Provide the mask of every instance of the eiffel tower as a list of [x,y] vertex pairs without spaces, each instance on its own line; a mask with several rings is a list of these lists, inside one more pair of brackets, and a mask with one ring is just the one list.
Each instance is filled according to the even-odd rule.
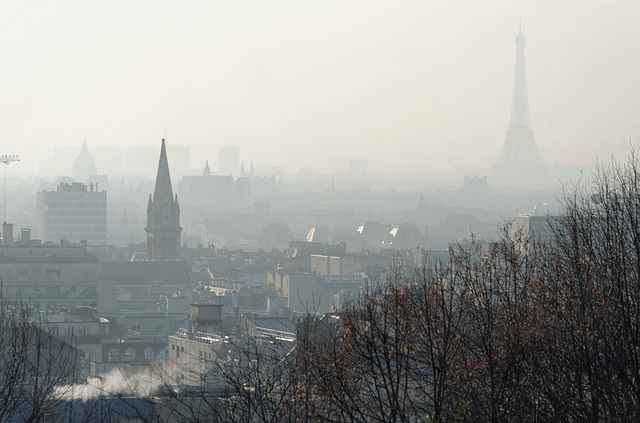
[[516,47],[516,58],[513,97],[509,125],[500,156],[495,166],[499,168],[514,168],[524,166],[529,168],[544,166],[535,141],[530,119],[529,112],[526,81],[526,72],[524,51],[525,39],[520,26],[520,30],[515,39]]

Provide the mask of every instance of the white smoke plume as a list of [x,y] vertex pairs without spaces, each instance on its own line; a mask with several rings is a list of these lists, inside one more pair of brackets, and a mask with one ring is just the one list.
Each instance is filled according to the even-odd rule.
[[102,376],[88,378],[86,382],[81,384],[61,385],[56,387],[52,395],[55,399],[69,400],[80,399],[85,402],[94,399],[107,397],[126,396],[134,396],[144,398],[151,396],[158,390],[159,384],[154,382],[150,371],[146,371],[130,375],[125,376],[121,369],[115,368]]

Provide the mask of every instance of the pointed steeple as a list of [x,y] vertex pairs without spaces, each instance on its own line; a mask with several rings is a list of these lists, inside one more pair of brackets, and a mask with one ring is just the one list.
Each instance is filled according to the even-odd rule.
[[245,173],[244,161],[242,158],[241,164],[240,177],[244,177],[246,176]]
[[155,207],[167,205],[173,202],[173,195],[169,169],[164,138],[162,140],[161,149],[156,178],[153,199],[154,205]]
[[175,195],[174,204],[174,216],[175,224],[178,225],[179,225],[179,220],[180,208],[177,194]]
[[153,198],[150,194],[147,210],[147,227],[148,261],[179,260],[180,234],[182,229],[179,225],[179,217],[180,211],[176,194],[175,199],[172,189],[165,143],[163,138],[160,154]]
[[253,161],[251,157],[250,168],[249,176],[251,177],[254,177],[255,176],[254,171]]

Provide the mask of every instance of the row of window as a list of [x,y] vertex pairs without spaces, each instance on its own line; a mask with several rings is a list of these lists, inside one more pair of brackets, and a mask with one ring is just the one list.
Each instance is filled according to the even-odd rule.
[[98,217],[76,217],[62,216],[60,217],[53,217],[48,220],[47,226],[58,225],[68,225],[75,226],[83,224],[86,225],[106,225],[106,216]]
[[106,223],[94,222],[83,222],[79,224],[59,223],[47,224],[45,231],[48,234],[54,234],[58,233],[62,234],[71,233],[79,233],[106,232]]
[[[175,358],[179,358],[181,353],[184,354],[184,347],[176,347],[176,345],[172,345],[172,352],[174,352]],[[201,350],[199,352],[199,358],[203,359],[207,359],[211,360],[212,358],[212,353],[210,352],[205,352]]]
[[68,287],[64,287],[57,285],[55,286],[48,286],[44,287],[40,286],[36,286],[31,288],[29,293],[34,294],[46,294],[46,296],[55,298],[63,295],[66,297],[74,296],[73,300],[81,297],[90,298],[95,297],[97,292],[94,286],[83,287],[81,290],[77,290],[75,286]]
[[82,199],[68,199],[63,201],[48,201],[45,206],[45,210],[53,208],[86,208],[93,207],[95,208],[106,207],[106,201],[96,201],[88,202]]
[[56,216],[106,216],[106,209],[96,209],[94,210],[90,209],[84,210],[80,210],[73,208],[75,209],[70,209],[66,210],[62,209],[50,210],[45,214],[50,218]]
[[180,354],[181,352],[184,353],[184,347],[178,347],[177,349],[175,345],[172,345],[172,351],[175,351],[175,357],[178,358],[180,357]]
[[[28,282],[30,279],[30,275],[34,280],[38,280],[42,277],[42,273],[41,269],[17,269],[17,280],[20,282]],[[58,281],[62,280],[62,270],[58,269],[47,269],[45,273],[45,279],[48,281]],[[81,274],[81,278],[84,280],[95,280],[97,277],[97,269],[82,269]]]
[[51,334],[55,336],[64,336],[68,337],[77,336],[85,336],[90,332],[86,326],[81,327],[77,327],[70,326],[64,327],[64,330],[60,330],[61,328],[56,325],[51,325],[50,330]]

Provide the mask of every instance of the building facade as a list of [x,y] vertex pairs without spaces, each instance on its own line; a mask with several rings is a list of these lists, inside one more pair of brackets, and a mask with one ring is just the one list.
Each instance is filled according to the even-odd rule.
[[20,299],[38,309],[45,310],[52,306],[65,306],[69,311],[81,306],[100,306],[102,301],[98,285],[99,275],[99,265],[97,257],[88,254],[85,247],[56,244],[45,244],[28,239],[24,230],[22,239],[14,242],[3,242],[0,246],[0,276],[3,292],[10,300]]
[[62,240],[77,243],[84,241],[92,245],[100,245],[106,243],[107,223],[107,194],[105,190],[100,191],[97,184],[87,184],[74,182],[72,183],[60,183],[55,191],[42,191],[37,193],[37,238],[45,242],[58,242]]

